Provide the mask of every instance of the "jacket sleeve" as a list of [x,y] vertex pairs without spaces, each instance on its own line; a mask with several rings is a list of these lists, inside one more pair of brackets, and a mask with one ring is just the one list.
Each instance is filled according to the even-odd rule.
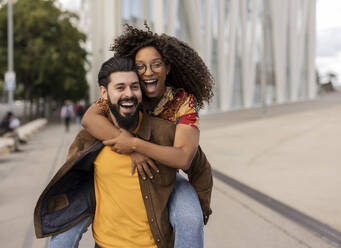
[[78,132],[78,134],[70,146],[67,154],[67,159],[65,160],[68,160],[73,156],[79,151],[82,150],[83,147],[81,147],[83,143],[82,141],[81,143],[82,139],[81,136]]
[[98,141],[88,133],[85,129],[81,129],[74,140],[72,144],[70,145],[67,156],[67,160],[68,160],[76,154],[82,152],[83,152],[88,149],[94,144]]
[[208,221],[209,217],[212,212],[211,207],[210,209],[211,195],[213,186],[213,182],[211,166],[206,157],[199,146],[196,154],[192,162],[191,166],[189,170],[185,171],[188,175],[189,180],[195,189],[199,197],[200,202],[204,217],[204,224],[206,225]]

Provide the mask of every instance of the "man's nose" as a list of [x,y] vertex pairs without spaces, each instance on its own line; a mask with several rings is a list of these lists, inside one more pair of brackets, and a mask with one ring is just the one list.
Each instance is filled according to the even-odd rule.
[[126,97],[132,97],[134,94],[131,88],[129,87],[127,87],[125,91],[126,92],[124,92]]

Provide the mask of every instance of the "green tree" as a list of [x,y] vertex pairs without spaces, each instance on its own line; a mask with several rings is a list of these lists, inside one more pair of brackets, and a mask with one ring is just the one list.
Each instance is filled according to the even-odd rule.
[[[76,100],[83,99],[88,97],[88,86],[86,78],[86,69],[85,69],[87,53],[83,47],[86,40],[86,35],[78,30],[73,23],[79,18],[73,13],[56,8],[55,0],[17,0],[13,5],[14,13],[14,65],[17,78],[17,83],[16,96],[32,102],[42,99],[53,99],[60,102],[66,99]],[[2,38],[0,45],[0,77],[4,78],[4,72],[7,71],[7,4],[0,6],[0,35]]]

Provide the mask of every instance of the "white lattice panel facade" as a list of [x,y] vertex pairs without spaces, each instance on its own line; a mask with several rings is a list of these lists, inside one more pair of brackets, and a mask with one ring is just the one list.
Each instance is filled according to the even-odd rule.
[[88,48],[91,54],[90,59],[92,65],[89,76],[92,102],[98,97],[97,74],[101,63],[113,54],[107,50],[115,36],[121,34],[123,24],[128,23],[141,27],[145,19],[155,32],[174,35],[190,44],[203,57],[215,78],[215,96],[213,101],[204,112],[214,112],[255,107],[265,105],[277,104],[314,98],[316,94],[315,63],[315,24],[316,0],[123,0],[82,0],[81,7],[81,27],[89,36]]

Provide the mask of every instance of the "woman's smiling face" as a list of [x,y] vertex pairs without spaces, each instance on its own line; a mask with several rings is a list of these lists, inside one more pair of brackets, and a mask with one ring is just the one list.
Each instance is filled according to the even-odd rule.
[[158,98],[162,97],[165,91],[166,85],[166,79],[167,75],[170,70],[170,66],[165,64],[160,54],[157,49],[151,46],[149,46],[140,49],[137,53],[135,57],[135,61],[137,68],[141,81],[141,88],[145,94],[149,98]]

